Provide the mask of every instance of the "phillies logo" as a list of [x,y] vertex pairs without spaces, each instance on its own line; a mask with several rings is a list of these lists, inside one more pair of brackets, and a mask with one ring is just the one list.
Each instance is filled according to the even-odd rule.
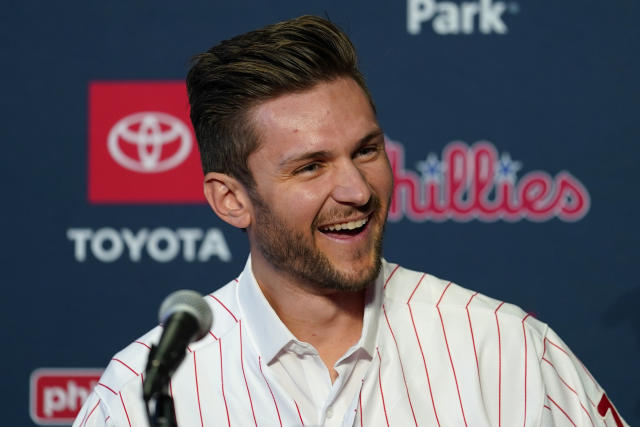
[[440,160],[433,152],[417,164],[418,173],[405,169],[405,158],[403,145],[386,139],[386,148],[394,175],[394,193],[389,212],[389,221],[400,221],[405,214],[410,220],[418,222],[430,220],[439,221],[450,219],[457,221],[468,221],[474,219],[490,222],[502,219],[511,222],[527,219],[540,222],[557,217],[562,220],[571,222],[578,221],[586,215],[590,206],[589,194],[584,186],[567,171],[561,171],[554,177],[543,171],[532,171],[518,179],[517,173],[521,168],[521,163],[513,160],[506,152],[500,155],[492,142],[480,141],[471,146],[461,142],[451,142],[444,149]]
[[[109,133],[107,141],[108,149],[111,156],[118,164],[130,170],[143,173],[153,173],[162,172],[174,168],[183,162],[190,153],[192,146],[191,133],[185,124],[177,118],[168,114],[157,112],[140,112],[125,117],[116,123]],[[173,143],[178,143],[178,149],[168,157],[163,157],[163,146]],[[128,144],[134,146],[136,155],[131,157],[123,147]]]
[[102,374],[102,370],[92,369],[52,369],[38,369],[32,373],[30,387],[30,415],[34,422],[41,425],[50,425],[71,424],[76,417],[82,406]]

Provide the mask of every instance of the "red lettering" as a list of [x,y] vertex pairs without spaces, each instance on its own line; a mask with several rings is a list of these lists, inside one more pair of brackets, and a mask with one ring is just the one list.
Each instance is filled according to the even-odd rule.
[[562,197],[561,204],[558,216],[565,221],[575,221],[583,217],[588,212],[590,205],[589,195],[585,187],[575,178],[567,172],[564,171],[559,173],[556,179],[559,183],[560,189],[559,191]]
[[541,172],[531,172],[522,178],[519,185],[519,195],[521,202],[521,207],[525,215],[536,221],[543,221],[551,218],[554,214],[554,208],[557,203],[557,199],[554,195],[554,182],[548,174]]
[[607,412],[610,411],[616,423],[617,427],[623,427],[622,421],[619,415],[610,401],[604,392],[600,401],[597,406],[598,412],[603,418],[605,417]]
[[556,216],[565,221],[577,221],[586,215],[590,206],[588,191],[575,177],[564,171],[553,178],[545,172],[539,171],[530,172],[517,182],[515,170],[504,172],[499,176],[496,171],[499,160],[498,153],[494,145],[486,141],[477,142],[471,147],[460,141],[451,142],[443,150],[440,172],[421,177],[416,172],[405,169],[405,154],[402,144],[387,140],[387,150],[393,173],[395,186],[389,213],[389,221],[399,221],[406,215],[410,220],[417,221],[453,219],[457,221],[466,221],[476,218],[483,221],[495,221],[499,220],[516,221],[525,218],[535,221],[546,221]]
[[459,220],[465,220],[470,219],[470,215],[474,209],[468,190],[468,178],[472,175],[468,173],[469,164],[467,155],[469,148],[464,143],[458,142],[451,142],[445,149],[443,156],[444,162],[447,168],[445,178],[448,188],[448,193],[451,213]]
[[494,166],[497,158],[497,154],[494,147],[490,143],[480,142],[475,145],[473,150],[474,162],[474,178],[472,182],[473,190],[473,194],[475,194],[475,208],[482,213],[484,217],[495,217],[502,208],[497,193],[494,201],[489,201],[489,195],[494,187]]

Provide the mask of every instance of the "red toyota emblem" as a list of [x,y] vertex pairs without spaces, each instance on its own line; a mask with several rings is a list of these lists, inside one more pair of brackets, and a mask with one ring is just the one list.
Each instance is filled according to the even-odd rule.
[[203,175],[201,169],[199,155],[188,115],[188,103],[185,84],[181,82],[92,82],[89,86],[89,143],[88,196],[90,203],[184,203],[205,202],[202,187]]

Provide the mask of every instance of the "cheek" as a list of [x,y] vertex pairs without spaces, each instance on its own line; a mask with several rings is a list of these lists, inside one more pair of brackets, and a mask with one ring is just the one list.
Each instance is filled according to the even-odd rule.
[[391,167],[387,160],[367,170],[368,181],[374,190],[381,199],[382,203],[386,203],[393,189],[393,177]]
[[308,188],[294,188],[282,189],[280,193],[275,196],[274,209],[284,218],[290,223],[294,222],[298,225],[307,226],[316,218],[322,207],[323,198],[321,192],[311,186]]

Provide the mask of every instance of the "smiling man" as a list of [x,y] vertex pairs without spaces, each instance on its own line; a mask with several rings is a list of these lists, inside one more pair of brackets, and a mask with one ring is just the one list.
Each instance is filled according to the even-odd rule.
[[[355,51],[347,36],[327,20],[306,16],[254,31],[218,44],[196,58],[187,79],[193,124],[199,143],[205,177],[204,192],[213,212],[232,226],[246,230],[251,254],[241,275],[206,298],[216,319],[208,336],[189,347],[189,353],[173,378],[170,386],[179,425],[301,426],[418,426],[557,426],[626,425],[598,384],[554,332],[513,305],[503,303],[426,274],[408,270],[381,259],[383,231],[392,192],[392,174],[371,96],[357,67]],[[75,425],[147,425],[146,412],[141,397],[141,377],[151,344],[157,342],[161,330],[159,326],[115,356],[79,415]]]

